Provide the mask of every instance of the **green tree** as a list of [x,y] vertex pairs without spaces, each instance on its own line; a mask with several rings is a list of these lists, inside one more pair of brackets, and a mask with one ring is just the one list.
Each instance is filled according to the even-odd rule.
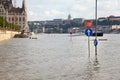
[[0,18],[0,29],[5,29],[6,28],[8,30],[13,30],[17,31],[20,30],[20,26],[18,25],[16,25],[12,23],[8,23],[6,20],[1,17]]

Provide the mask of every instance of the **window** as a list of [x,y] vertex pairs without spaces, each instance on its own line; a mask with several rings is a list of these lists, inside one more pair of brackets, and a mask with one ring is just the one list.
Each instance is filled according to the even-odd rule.
[[11,18],[9,16],[9,21],[11,21]]
[[25,18],[23,16],[23,21],[25,21]]
[[19,17],[19,21],[21,21],[21,17]]
[[12,21],[14,21],[14,17],[12,17]]

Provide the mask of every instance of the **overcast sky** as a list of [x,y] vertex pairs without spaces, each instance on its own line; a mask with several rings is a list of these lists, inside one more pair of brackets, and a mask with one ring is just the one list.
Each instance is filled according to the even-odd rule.
[[[56,19],[60,18],[65,19],[67,18],[68,14],[71,14],[71,17],[74,18],[79,18],[92,19],[96,18],[94,17],[95,13],[95,0],[26,0],[27,8],[28,19],[29,21],[40,20],[38,21],[45,20],[49,20]],[[98,16],[101,17],[106,17],[110,15],[120,16],[120,8],[119,3],[120,5],[120,0],[98,0]],[[22,0],[16,0],[18,5],[16,6],[21,6]]]

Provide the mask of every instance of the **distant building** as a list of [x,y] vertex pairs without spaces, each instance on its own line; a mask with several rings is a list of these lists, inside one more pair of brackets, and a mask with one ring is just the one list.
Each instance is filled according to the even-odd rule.
[[74,18],[73,20],[74,22],[83,23],[84,21],[84,19],[82,18]]
[[68,18],[68,20],[71,20],[71,15],[69,13]]
[[120,16],[109,16],[108,19],[112,21],[120,21]]
[[62,24],[63,20],[61,19],[55,19],[53,20],[54,24]]
[[99,21],[103,21],[108,19],[105,17],[101,17],[97,20]]
[[110,28],[115,29],[117,30],[120,29],[120,25],[112,25],[113,26]]
[[12,0],[0,0],[0,16],[1,16],[5,19],[10,23],[11,23],[21,26],[21,30],[24,29],[25,29],[26,32],[28,32],[29,28],[28,27],[27,20],[27,16],[26,7],[25,0],[23,0],[22,7],[22,8],[17,7],[17,8],[13,6]]

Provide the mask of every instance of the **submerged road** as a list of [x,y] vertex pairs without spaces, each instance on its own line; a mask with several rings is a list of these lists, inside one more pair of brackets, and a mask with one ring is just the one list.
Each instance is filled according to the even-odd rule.
[[114,34],[110,34],[112,35],[107,34],[102,37],[107,39],[107,41],[99,41],[98,52],[98,65],[95,65],[94,62],[95,58],[94,57],[94,47],[92,37],[90,42],[91,44],[91,55],[90,62],[88,62],[88,51],[87,37],[85,36],[78,36],[70,37],[69,34],[39,34],[37,35],[38,39],[13,39],[2,42],[0,42],[0,80],[120,80],[120,35]]

